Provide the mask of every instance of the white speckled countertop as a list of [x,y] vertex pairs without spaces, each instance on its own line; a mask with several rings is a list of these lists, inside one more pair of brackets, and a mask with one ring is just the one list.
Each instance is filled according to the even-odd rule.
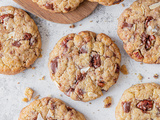
[[[75,24],[76,28],[69,28],[70,25],[59,24],[50,22],[34,16],[34,15],[30,14],[37,24],[39,28],[42,38],[42,53],[43,57],[38,59],[33,65],[37,69],[29,69],[19,74],[13,76],[1,75],[0,76],[0,120],[17,120],[20,112],[22,108],[29,104],[29,103],[22,102],[22,98],[25,97],[24,92],[25,88],[29,87],[35,90],[34,96],[39,95],[40,93],[40,98],[45,97],[49,95],[59,98],[77,110],[83,113],[88,120],[115,120],[115,109],[121,96],[125,89],[129,88],[131,85],[142,82],[138,79],[136,74],[140,73],[144,76],[143,83],[149,82],[153,82],[160,83],[160,79],[154,79],[153,76],[156,73],[160,75],[160,71],[159,69],[160,65],[153,65],[141,64],[131,59],[126,53],[123,48],[122,43],[117,34],[117,20],[120,15],[124,9],[130,5],[134,0],[125,0],[123,8],[121,4],[108,7],[103,6],[99,5],[96,9],[90,16],[79,22]],[[91,101],[91,105],[89,102],[84,103],[79,101],[74,101],[72,100],[57,89],[55,85],[51,80],[49,74],[48,65],[47,67],[49,54],[59,39],[65,35],[73,32],[77,33],[84,30],[89,30],[98,33],[102,32],[107,34],[113,39],[120,49],[122,56],[122,60],[121,65],[125,64],[129,71],[129,75],[124,75],[121,73],[117,83],[113,87],[112,86],[106,94],[105,92],[103,96],[95,100]],[[107,95],[113,97],[113,105],[109,108],[103,108],[103,101]],[[11,0],[0,0],[0,6],[4,6],[11,5],[15,7],[22,8]],[[39,80],[44,76],[45,76],[45,80]],[[82,24],[82,26],[78,25]],[[20,84],[16,83],[20,82]]]

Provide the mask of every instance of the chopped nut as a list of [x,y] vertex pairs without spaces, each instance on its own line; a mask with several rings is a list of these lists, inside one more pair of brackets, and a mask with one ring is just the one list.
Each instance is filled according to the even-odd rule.
[[28,102],[28,98],[23,98],[22,101],[24,102]]
[[150,9],[154,9],[160,6],[160,2],[153,4],[149,6]]
[[125,6],[122,2],[122,7],[126,7]]
[[90,101],[89,104],[92,104]]
[[42,54],[40,54],[39,58],[42,58]]
[[40,95],[38,95],[34,97],[35,100],[39,99]]
[[156,73],[153,77],[156,79],[158,79],[159,75],[157,74]]
[[78,25],[81,26],[82,26],[82,24]]
[[27,97],[29,101],[30,101],[32,97],[34,92],[31,88],[27,87],[25,90],[25,94]]
[[92,22],[93,22],[93,20],[89,21]]
[[62,94],[59,95],[62,97]]
[[75,25],[73,24],[69,27],[71,28],[75,28]]
[[109,96],[105,98],[103,102],[104,102],[104,108],[109,108],[111,106],[112,102],[112,98]]
[[40,79],[38,80],[44,80],[45,78],[45,76],[44,76]]
[[127,71],[126,65],[122,65],[120,69],[121,72],[126,75],[128,74],[128,69]]
[[138,77],[139,80],[142,80],[143,78],[143,76],[139,73],[137,77]]

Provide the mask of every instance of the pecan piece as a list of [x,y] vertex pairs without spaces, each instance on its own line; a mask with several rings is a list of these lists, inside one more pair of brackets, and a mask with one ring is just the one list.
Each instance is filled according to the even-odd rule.
[[76,85],[86,77],[86,73],[82,73],[84,74],[81,73],[77,75],[76,76]]
[[105,84],[104,81],[99,81],[98,84],[99,85],[97,86],[104,87]]
[[123,22],[122,27],[122,29],[126,27],[131,28],[133,27],[133,24],[127,23],[128,22]]
[[47,3],[43,6],[45,6],[47,10],[48,9],[54,10],[53,6],[53,2],[52,4]]
[[67,7],[69,8],[64,8],[65,11],[70,11],[71,9],[71,7]]
[[133,52],[133,54],[136,58],[141,59],[143,59],[143,55],[141,54],[140,50]]
[[18,41],[14,41],[15,42],[11,44],[14,46],[19,47],[21,46],[21,43]]
[[23,39],[26,40],[31,40],[32,36],[33,35],[29,33],[25,33]]
[[80,96],[83,96],[84,93],[82,89],[78,89],[78,91],[77,91]]
[[122,102],[122,106],[125,113],[129,113],[130,111],[130,107],[131,103],[129,102]]
[[121,1],[122,0],[117,0],[112,4],[119,4]]
[[101,59],[99,54],[98,53],[92,56],[91,57],[90,63],[90,67],[94,67],[95,69],[101,66]]
[[141,101],[136,105],[138,109],[139,107],[140,111],[141,109],[143,113],[144,112],[151,111],[153,108],[153,103],[155,103],[151,100],[143,100]]
[[147,19],[146,17],[145,23],[146,27],[148,27],[148,23],[154,18],[151,16],[147,16]]
[[3,19],[7,17],[10,18],[14,18],[14,15],[10,14],[5,14],[1,16],[0,17],[0,23],[2,23],[3,25],[4,21]]
[[66,94],[69,98],[72,91],[73,92],[76,90],[73,88],[69,88],[65,94],[65,96]]
[[51,61],[51,69],[53,74],[55,74],[58,67],[58,61],[59,57],[57,57]]

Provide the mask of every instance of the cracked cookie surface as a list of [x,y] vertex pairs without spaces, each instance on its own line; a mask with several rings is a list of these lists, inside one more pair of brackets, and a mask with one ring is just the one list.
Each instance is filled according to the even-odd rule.
[[16,74],[23,71],[25,69],[29,67],[33,64],[35,60],[39,57],[41,48],[41,38],[37,27],[35,23],[31,17],[25,12],[23,10],[19,9],[10,6],[6,6],[4,7],[0,7],[0,74]]
[[116,116],[116,120],[159,120],[160,118],[160,85],[153,83],[145,83],[143,84],[137,84],[133,86],[126,90],[125,91],[122,96],[116,108],[116,113],[115,111]]
[[55,81],[55,82],[59,89],[74,100],[78,100],[86,102],[97,98],[103,95],[102,90],[107,91],[111,86],[115,84],[118,78],[120,69],[121,53],[120,55],[119,49],[115,43],[111,40],[111,38],[106,35],[102,33],[97,35],[95,33],[88,31],[83,31],[78,34],[70,34],[62,38],[56,45],[51,53],[50,52],[49,65],[50,75],[53,81]]
[[98,2],[98,3],[106,6],[110,6],[113,5],[118,4],[124,1],[125,0],[90,0],[88,1],[94,2]]
[[68,106],[62,101],[60,99],[47,97],[45,98],[44,98],[34,101],[27,106],[28,107],[23,108],[21,112],[18,120],[86,120],[84,116],[79,112],[72,108]]
[[42,8],[50,11],[55,13],[58,12],[67,13],[67,12],[75,10],[84,0],[31,0],[36,3]]
[[156,63],[159,64],[160,62],[160,15],[160,0],[139,0],[137,1],[136,1],[127,9],[122,13],[119,19],[118,29],[118,33],[119,37],[123,40],[124,45],[123,45],[125,50],[131,58],[132,58],[137,61],[152,64]]

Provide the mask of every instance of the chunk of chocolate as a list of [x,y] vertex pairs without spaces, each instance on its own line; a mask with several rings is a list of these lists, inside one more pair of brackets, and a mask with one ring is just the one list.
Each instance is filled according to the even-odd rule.
[[146,17],[145,23],[146,27],[148,27],[148,23],[154,18],[151,16],[147,16],[147,19]]
[[122,102],[122,106],[125,113],[129,113],[130,111],[130,107],[131,103],[129,102]]
[[126,27],[131,28],[133,27],[133,24],[127,23],[128,22],[123,22],[122,27],[122,29]]
[[33,35],[29,33],[25,33],[23,39],[26,40],[31,40],[32,36]]
[[47,9],[54,10],[53,6],[53,2],[52,4],[47,3],[44,5],[46,8]]
[[71,7],[67,7],[69,8],[64,8],[65,11],[70,11],[71,9]]
[[118,63],[116,63],[115,66],[115,73],[119,73],[120,69],[120,67]]
[[53,74],[55,74],[58,67],[58,61],[59,57],[57,57],[51,61],[51,69]]

